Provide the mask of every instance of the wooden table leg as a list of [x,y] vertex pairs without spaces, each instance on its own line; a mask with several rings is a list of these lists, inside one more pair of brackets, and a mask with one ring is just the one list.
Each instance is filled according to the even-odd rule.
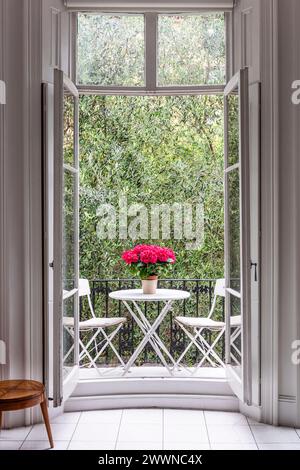
[[43,415],[44,421],[46,428],[51,448],[54,448],[54,444],[53,440],[52,435],[49,418],[47,405],[47,401],[45,400],[39,405],[41,406],[41,410]]

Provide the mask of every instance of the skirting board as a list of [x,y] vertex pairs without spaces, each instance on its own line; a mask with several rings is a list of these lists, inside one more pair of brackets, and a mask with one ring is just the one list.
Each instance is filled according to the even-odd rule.
[[237,398],[233,396],[177,395],[155,394],[139,394],[137,395],[121,395],[99,396],[73,397],[69,398],[64,405],[64,412],[76,411],[99,410],[104,409],[137,408],[167,408],[186,409],[205,410],[228,411],[239,411],[239,402]]

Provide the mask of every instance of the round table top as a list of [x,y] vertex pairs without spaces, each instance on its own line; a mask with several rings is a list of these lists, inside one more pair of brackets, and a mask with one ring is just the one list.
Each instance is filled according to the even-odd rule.
[[18,401],[35,398],[40,396],[44,391],[44,385],[40,382],[28,380],[6,380],[4,381],[0,381],[0,404],[5,403]]
[[121,301],[141,301],[146,302],[155,301],[153,302],[176,300],[184,300],[190,298],[190,293],[186,291],[171,289],[157,289],[156,294],[143,294],[142,289],[133,289],[129,290],[123,290],[112,292],[109,295],[110,298]]

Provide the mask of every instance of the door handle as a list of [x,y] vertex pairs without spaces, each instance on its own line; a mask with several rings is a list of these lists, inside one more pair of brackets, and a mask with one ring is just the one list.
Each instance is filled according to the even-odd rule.
[[258,267],[258,263],[255,263],[251,262],[251,271],[254,266],[255,271],[254,276],[254,281],[257,282],[258,280],[258,271],[257,273]]

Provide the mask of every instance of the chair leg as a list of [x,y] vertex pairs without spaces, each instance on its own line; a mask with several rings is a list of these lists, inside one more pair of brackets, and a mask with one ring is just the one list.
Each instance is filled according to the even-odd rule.
[[46,428],[49,441],[51,448],[54,448],[54,444],[52,435],[50,423],[49,418],[47,405],[47,401],[45,400],[40,404],[43,417]]

